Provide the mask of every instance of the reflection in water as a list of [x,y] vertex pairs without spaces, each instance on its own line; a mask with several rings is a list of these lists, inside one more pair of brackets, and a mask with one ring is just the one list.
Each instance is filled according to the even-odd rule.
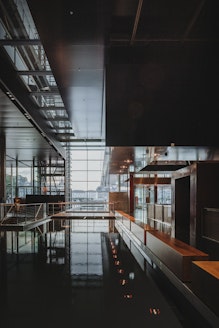
[[[176,313],[161,293],[150,274],[149,264],[145,263],[143,270],[114,227],[114,220],[104,219],[86,219],[61,220],[55,219],[42,229],[25,232],[1,232],[1,265],[0,269],[1,277],[0,283],[1,291],[1,324],[8,328],[18,326],[27,327],[62,327],[67,326],[72,327],[76,324],[81,327],[132,327],[138,324],[144,327],[163,327],[165,323],[172,328],[182,327],[183,319],[176,316]],[[142,261],[140,253],[138,260]]]

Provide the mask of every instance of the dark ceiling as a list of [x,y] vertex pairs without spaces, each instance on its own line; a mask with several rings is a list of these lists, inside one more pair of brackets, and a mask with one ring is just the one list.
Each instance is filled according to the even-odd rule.
[[[81,1],[59,0],[28,0],[27,3],[46,54],[75,136],[69,142],[71,148],[78,142],[104,144],[106,140],[109,147],[112,172],[117,172],[125,160],[131,159],[139,169],[158,158],[165,161],[169,160],[176,164],[180,161],[211,160],[218,160],[216,133],[211,134],[217,126],[212,102],[216,99],[217,87],[214,78],[218,75],[219,9],[218,0],[107,0]],[[36,106],[30,105],[30,95],[22,90],[14,76],[15,71],[3,49],[8,40],[5,35],[1,35],[0,60],[0,79],[2,91],[0,95],[0,109],[1,133],[6,135],[7,154],[12,157],[26,158],[34,156],[65,156],[65,148],[55,133],[48,128],[46,120],[36,114]],[[15,18],[9,0],[0,0],[1,8],[0,20],[10,28],[9,11],[12,22]],[[34,125],[27,121],[25,116],[16,110],[18,104],[19,109],[29,111],[33,119]],[[154,115],[145,114],[144,106],[149,103],[155,107]],[[15,104],[4,94],[9,88],[17,100]],[[24,42],[19,36],[19,25],[17,31],[9,41]],[[209,139],[203,129],[204,122],[208,130],[213,123]],[[154,128],[154,121],[159,115],[161,122]],[[145,115],[149,133],[146,140]],[[41,136],[42,131],[48,136],[48,141]],[[165,100],[166,105],[160,112],[161,105]],[[193,144],[187,142],[195,135]],[[186,133],[179,136],[180,128]],[[173,112],[177,107],[181,108],[179,112]],[[176,139],[180,141],[174,148]],[[139,130],[144,131],[138,135]]]
[[87,1],[46,1],[42,0],[32,1],[28,1],[28,3],[35,23],[55,77],[67,111],[72,122],[75,134],[78,139],[92,139],[101,141],[105,139],[105,75],[104,65],[105,43],[105,26],[106,22],[105,18],[109,14],[105,5],[107,2],[101,0]]

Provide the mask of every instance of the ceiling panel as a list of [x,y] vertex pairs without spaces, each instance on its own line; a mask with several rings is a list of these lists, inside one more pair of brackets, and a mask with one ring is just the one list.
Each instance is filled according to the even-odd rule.
[[0,90],[0,129],[1,137],[5,137],[6,143],[6,152],[7,166],[10,166],[10,162],[15,160],[26,161],[32,161],[33,159],[47,161],[51,158],[57,158],[58,156],[57,152],[54,150],[40,133],[29,121],[17,108],[11,100]]
[[[75,134],[76,138],[81,139],[98,139],[101,141],[105,138],[104,109],[105,111],[103,99],[105,85],[104,84],[104,21],[105,11],[104,2],[100,0],[89,2],[84,0],[71,2],[66,0],[54,1],[52,6],[44,1],[40,0],[33,0],[28,2],[32,14],[53,71],[67,110],[69,114]],[[92,115],[92,122],[90,122],[90,115]],[[48,10],[52,15],[47,15]]]
[[[148,163],[158,159],[162,162],[168,160],[178,163],[179,161],[218,160],[217,141],[217,129],[214,129],[215,148],[207,146],[208,132],[200,127],[200,121],[213,131],[212,124],[217,128],[217,120],[212,118],[209,114],[215,115],[214,101],[217,97],[217,85],[213,82],[218,75],[219,11],[216,0],[207,1],[197,0],[165,0],[117,0],[111,1],[105,0],[81,1],[59,0],[50,1],[40,0],[27,0],[29,6],[58,87],[75,134],[71,147],[78,141],[85,145],[87,141],[104,144],[105,140],[105,123],[109,124],[110,130],[110,140],[116,140],[116,145],[112,142],[107,143],[110,149],[110,173],[118,173],[129,159],[135,164],[136,170],[140,170]],[[15,107],[5,94],[1,93],[0,106],[1,133],[7,135],[7,152],[13,159],[17,156],[30,159],[35,156],[44,157],[57,156],[57,152],[44,139],[37,129]],[[59,137],[44,118],[43,122],[39,114],[44,110],[36,111],[36,107],[30,108],[30,92],[23,92],[13,68],[6,65],[1,56],[1,68],[0,77],[2,86],[6,84],[17,94],[16,99],[30,111],[35,121],[57,145],[57,149],[64,150],[60,146]],[[148,132],[147,127],[153,127],[149,136],[162,134],[166,135],[166,126],[164,122],[168,125],[170,134],[185,133],[180,140],[189,140],[188,131],[193,131],[196,136],[196,143],[187,147],[182,141],[181,146],[171,147],[170,139],[163,138],[162,144],[147,144],[148,139],[144,139]],[[146,120],[140,120],[140,126],[135,121],[142,109],[142,104],[157,105],[150,119],[144,106]],[[19,40],[20,30],[15,28],[13,42],[19,43],[25,40]],[[107,67],[112,63],[111,69],[115,72],[109,84]],[[105,108],[115,115],[115,120],[110,122],[108,114],[105,118]],[[142,144],[128,142],[139,133]],[[13,4],[8,0],[0,0],[1,5]],[[126,67],[131,63],[135,69],[130,71]],[[158,116],[161,121],[160,125],[154,124]],[[11,26],[12,15],[8,20],[8,26]],[[5,22],[3,10],[0,18]],[[196,131],[203,132],[200,139]],[[4,38],[4,42],[12,41]],[[171,110],[169,105],[174,105]],[[158,60],[161,66],[157,65]]]

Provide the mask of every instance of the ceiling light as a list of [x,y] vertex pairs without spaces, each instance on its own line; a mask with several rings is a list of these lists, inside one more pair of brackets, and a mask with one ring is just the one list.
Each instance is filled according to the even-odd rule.
[[42,87],[41,90],[42,91],[49,91],[50,90],[48,86],[44,86],[46,87]]

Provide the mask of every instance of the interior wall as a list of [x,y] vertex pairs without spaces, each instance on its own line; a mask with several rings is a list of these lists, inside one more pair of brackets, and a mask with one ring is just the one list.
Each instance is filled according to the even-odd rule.
[[182,46],[160,45],[151,45],[147,47],[112,47],[108,50],[106,68],[106,146],[166,146],[171,144],[180,145],[189,145],[214,146],[218,143],[217,124],[214,102],[217,103],[216,97],[217,93],[215,81],[215,73],[218,68],[217,51],[206,46],[193,47],[187,44]]
[[112,203],[114,207],[114,210],[119,210],[123,211],[127,213],[129,213],[129,200],[128,193],[126,192],[109,192],[109,203]]
[[[211,260],[219,260],[219,242],[206,238],[203,233],[203,218],[205,209],[210,208],[219,209],[219,199],[218,195],[219,177],[219,163],[207,162],[201,162],[199,163],[195,163],[188,167],[174,172],[171,183],[173,191],[172,216],[173,235],[178,238],[187,242],[189,233],[189,244],[209,254]],[[218,225],[218,221],[213,220],[210,229],[217,229]],[[189,217],[189,221],[184,218]],[[212,226],[215,223],[215,227]]]
[[[219,243],[210,239],[206,239],[203,235],[203,217],[205,208],[212,208],[219,209],[219,198],[218,194],[219,182],[219,163],[208,163],[202,162],[204,163],[197,163],[197,214],[196,212],[197,220],[196,224],[197,238],[197,244],[201,249],[206,250],[210,253],[211,259],[219,260]],[[212,222],[216,225],[211,229],[217,229],[218,225],[217,220]]]

